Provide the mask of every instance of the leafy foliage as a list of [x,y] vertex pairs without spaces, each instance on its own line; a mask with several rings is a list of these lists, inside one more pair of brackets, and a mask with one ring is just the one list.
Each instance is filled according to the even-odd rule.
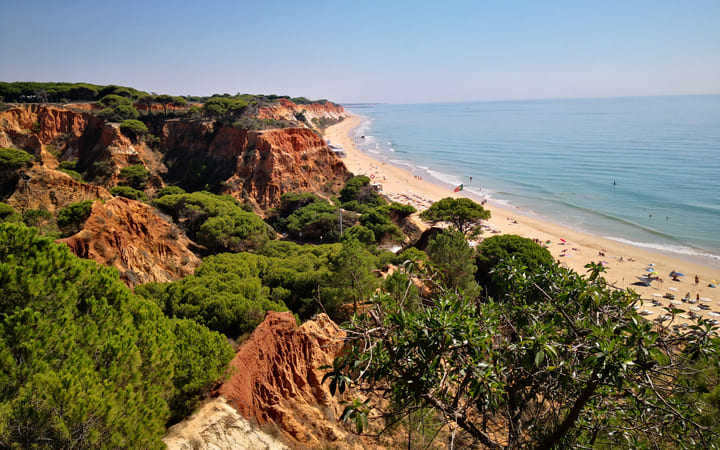
[[116,86],[103,86],[84,83],[42,82],[0,82],[0,97],[9,102],[36,102],[43,101],[54,102],[77,101],[95,101],[109,94],[115,94],[126,96],[139,97],[145,93],[132,88]]
[[132,119],[128,119],[123,121],[120,126],[121,132],[132,139],[136,139],[149,133],[147,126],[141,121]]
[[204,102],[203,109],[204,114],[210,117],[220,118],[226,116],[236,116],[242,113],[248,105],[248,102],[238,99],[233,99],[221,97],[213,97]]
[[98,102],[99,105],[105,108],[114,108],[123,105],[133,107],[133,102],[129,98],[115,94],[109,94],[100,99]]
[[25,151],[11,148],[0,148],[0,171],[15,170],[29,165],[34,158],[32,155]]
[[171,195],[186,194],[185,190],[177,186],[167,186],[157,191],[157,196],[158,198],[162,197],[166,195]]
[[479,288],[475,280],[474,250],[469,247],[463,234],[456,230],[446,230],[433,237],[429,242],[427,253],[431,262],[435,265],[441,277],[442,283],[447,288],[464,292],[467,297],[474,298],[479,294]]
[[253,213],[245,211],[235,199],[229,196],[220,196],[205,192],[195,192],[187,194],[166,195],[153,201],[153,205],[172,216],[174,220],[182,226],[190,237],[200,244],[205,245],[209,251],[214,253],[226,251],[235,252],[253,248],[257,248],[270,238],[272,234],[261,219]]
[[22,216],[18,213],[17,213],[13,207],[5,203],[0,203],[0,222],[18,222],[22,221]]
[[167,419],[171,413],[166,398],[186,407],[223,372],[232,352],[228,344],[202,327],[187,323],[174,324],[154,305],[135,296],[120,282],[116,271],[76,257],[67,248],[37,234],[37,230],[20,225],[0,224],[0,373],[0,446],[4,448],[159,448]]
[[149,177],[149,173],[145,166],[140,164],[132,165],[125,167],[120,170],[120,176],[124,184],[139,190],[143,190],[145,187]]
[[[347,376],[355,383],[384,387],[391,401],[389,415],[402,415],[421,407],[429,407],[487,448],[568,448],[582,446],[605,447],[711,447],[720,444],[717,421],[702,424],[698,412],[712,411],[709,379],[703,372],[709,363],[716,367],[720,346],[717,329],[702,320],[685,331],[667,329],[657,331],[654,324],[639,317],[632,307],[638,300],[636,293],[610,288],[601,276],[602,265],[588,264],[590,273],[586,278],[555,265],[543,265],[530,272],[516,261],[504,261],[496,267],[498,280],[504,280],[502,301],[478,301],[449,291],[416,304],[382,294],[369,311],[354,317],[349,324],[350,350],[337,360],[327,379]],[[350,411],[347,417],[370,413],[368,409]],[[704,383],[693,381],[700,376]]]
[[483,240],[478,246],[476,262],[478,269],[476,273],[476,279],[481,285],[486,287],[488,295],[498,298],[503,295],[493,281],[493,273],[496,266],[502,262],[513,258],[517,260],[518,264],[525,266],[531,271],[548,264],[552,264],[554,260],[550,252],[530,239],[514,235],[496,235]]
[[120,104],[120,105],[112,107],[105,108],[98,113],[101,117],[111,122],[121,122],[127,120],[136,119],[139,117],[139,113],[132,105]]
[[93,203],[92,199],[80,202],[71,204],[58,211],[57,218],[57,224],[59,228],[67,234],[73,234],[79,231],[81,227],[90,215]]
[[360,205],[364,205],[368,207],[378,207],[386,204],[385,200],[380,196],[370,184],[370,178],[361,174],[360,176],[355,176],[349,179],[341,190],[339,199],[344,208],[363,212],[365,212],[357,207]]
[[144,192],[129,186],[116,186],[109,190],[111,194],[115,196],[119,196],[143,202],[147,202],[149,200],[147,196]]
[[420,217],[425,220],[433,223],[444,222],[449,222],[455,226],[461,233],[465,234],[476,229],[482,219],[490,219],[490,211],[485,210],[482,206],[467,198],[458,198],[446,197],[437,202],[433,203],[431,207],[421,213]]
[[[269,221],[277,231],[286,232],[293,238],[307,242],[320,243],[329,243],[338,242],[340,235],[340,209],[311,193],[286,193],[281,196],[280,206],[273,213]],[[342,215],[343,227],[350,227],[356,223],[357,215],[352,213]]]

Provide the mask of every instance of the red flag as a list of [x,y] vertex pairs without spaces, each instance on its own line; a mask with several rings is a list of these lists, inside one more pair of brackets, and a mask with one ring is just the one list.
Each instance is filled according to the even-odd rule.
[[460,185],[454,189],[454,192],[458,192],[463,190],[463,184]]

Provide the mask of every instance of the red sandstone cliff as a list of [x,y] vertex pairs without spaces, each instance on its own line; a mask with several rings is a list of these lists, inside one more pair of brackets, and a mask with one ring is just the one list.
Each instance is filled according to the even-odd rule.
[[98,199],[107,200],[113,197],[104,187],[77,182],[65,173],[39,166],[34,166],[22,172],[14,193],[5,201],[20,213],[30,209],[44,209],[53,213],[70,204],[86,200],[94,200]]
[[80,232],[68,238],[57,241],[67,244],[73,252],[80,257],[95,260],[101,264],[117,268],[123,281],[131,287],[151,281],[164,282],[177,280],[193,273],[201,261],[188,248],[194,244],[174,225],[159,217],[153,208],[142,203],[121,197],[116,197],[104,203],[94,202],[90,216]]
[[331,104],[333,103],[314,103],[299,105],[287,99],[279,99],[277,105],[260,107],[258,111],[258,118],[263,119],[295,120],[295,114],[299,113],[303,113],[308,120],[326,118],[324,119],[338,120],[349,116],[342,106]]
[[337,420],[344,409],[321,382],[324,374],[318,367],[331,364],[335,356],[341,351],[344,334],[325,314],[320,315],[298,327],[291,313],[268,312],[267,316],[238,351],[231,363],[237,370],[230,380],[223,384],[219,391],[229,404],[235,406],[243,416],[256,419],[260,425],[271,423],[277,425],[292,443],[294,448],[314,448],[328,444],[343,448],[361,448],[360,441],[341,427]]
[[263,131],[252,131],[230,127],[213,128],[212,124],[193,122],[169,122],[164,125],[161,136],[161,147],[169,160],[174,161],[173,165],[180,164],[182,159],[211,159],[214,170],[210,176],[223,181],[222,193],[232,195],[239,199],[249,199],[257,208],[259,212],[278,205],[282,193],[308,191],[325,197],[339,189],[351,175],[343,163],[326,145],[323,139],[308,128],[291,128]]

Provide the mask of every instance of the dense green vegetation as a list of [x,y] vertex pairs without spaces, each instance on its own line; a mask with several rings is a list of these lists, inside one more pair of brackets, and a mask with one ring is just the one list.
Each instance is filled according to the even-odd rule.
[[148,202],[149,200],[146,194],[142,191],[129,186],[121,185],[109,189],[110,193],[115,196],[119,196],[143,202]]
[[147,126],[142,122],[138,120],[131,119],[122,121],[120,126],[121,132],[127,136],[133,139],[137,139],[149,133]]
[[346,315],[343,308],[347,303],[364,301],[371,295],[379,283],[372,273],[377,259],[357,243],[310,246],[278,241],[268,241],[256,254],[244,253],[214,255],[206,258],[193,276],[168,284],[150,283],[137,287],[135,292],[157,303],[168,316],[193,319],[213,330],[219,331],[230,337],[236,337],[250,331],[262,321],[267,311],[284,311],[289,309],[306,320],[318,312],[327,311],[332,317],[340,318]]
[[479,232],[479,227],[481,220],[490,218],[490,212],[484,209],[482,206],[467,198],[456,198],[448,197],[432,204],[431,207],[419,214],[421,218],[432,223],[445,222],[449,222],[458,230],[464,234],[471,232]]
[[0,148],[0,171],[16,170],[23,167],[28,166],[30,162],[34,160],[34,156],[25,151],[11,148]]
[[145,187],[150,174],[144,165],[138,164],[136,165],[132,165],[125,167],[120,170],[120,177],[123,184],[142,191]]
[[[519,258],[500,261],[494,268],[501,297],[473,296],[445,289],[440,282],[432,294],[417,301],[407,301],[408,294],[377,295],[371,308],[353,317],[347,326],[351,342],[348,352],[337,359],[325,377],[333,394],[357,383],[364,391],[376,389],[377,402],[355,400],[347,403],[342,419],[354,422],[359,432],[367,428],[369,416],[384,417],[390,424],[420,410],[433,434],[450,423],[467,446],[480,445],[489,448],[713,448],[720,444],[720,427],[711,417],[718,409],[718,359],[720,347],[719,329],[700,319],[687,330],[657,329],[653,323],[640,318],[632,307],[638,300],[637,293],[611,288],[600,275],[604,269],[600,264],[589,264],[587,278],[553,264],[540,264],[530,271]],[[429,280],[438,279],[433,270],[413,265],[415,276]]]
[[57,218],[57,225],[64,233],[68,235],[76,233],[81,229],[84,223],[90,215],[93,202],[92,200],[86,200],[81,202],[71,204],[58,211]]
[[82,102],[96,101],[104,96],[113,94],[133,98],[137,98],[148,94],[132,88],[111,85],[103,86],[84,83],[40,82],[0,82],[0,97],[7,102]]
[[487,289],[496,298],[500,298],[504,294],[497,290],[503,283],[492,281],[495,275],[494,270],[502,261],[509,261],[512,257],[519,264],[531,271],[546,265],[553,263],[553,257],[548,250],[529,239],[514,235],[497,235],[485,239],[478,245],[476,262],[477,266],[476,278],[479,284]]
[[256,215],[243,209],[239,202],[230,196],[221,196],[205,192],[196,192],[185,194],[166,195],[153,201],[152,204],[164,212],[171,215],[174,221],[184,228],[190,238],[202,245],[206,246],[209,252],[216,253],[227,251],[232,252],[242,251],[259,247],[270,238],[274,238],[274,232]]
[[37,231],[22,225],[0,224],[0,399],[0,448],[159,448],[167,420],[171,417],[179,418],[192,407],[194,401],[222,375],[233,353],[229,345],[218,335],[192,322],[166,319],[158,307],[132,294],[118,279],[117,272],[71,255],[67,248],[37,235]]

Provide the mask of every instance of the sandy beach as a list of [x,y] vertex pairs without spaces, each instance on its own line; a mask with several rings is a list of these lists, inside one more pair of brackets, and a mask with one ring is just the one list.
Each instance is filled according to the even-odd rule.
[[[541,241],[561,264],[582,274],[586,273],[585,265],[590,262],[604,262],[607,270],[605,278],[616,286],[622,288],[630,288],[639,293],[644,301],[638,310],[649,319],[656,319],[668,313],[663,309],[671,304],[686,311],[672,322],[666,321],[664,325],[675,325],[692,322],[692,315],[697,314],[708,319],[720,320],[720,288],[708,287],[714,281],[720,281],[720,271],[713,268],[656,253],[597,236],[576,231],[553,222],[539,219],[510,208],[489,201],[484,208],[491,210],[492,218],[484,223],[484,232],[480,239],[497,234],[514,234]],[[342,122],[327,129],[324,136],[327,140],[343,146],[347,154],[343,160],[350,171],[357,175],[364,174],[382,185],[383,194],[391,200],[411,204],[421,211],[426,208],[434,201],[450,196],[455,197],[464,196],[463,192],[454,193],[451,189],[434,184],[416,177],[410,172],[376,160],[356,148],[349,132],[361,124],[361,117],[352,116]],[[650,286],[639,285],[637,277],[649,274],[648,269],[656,271],[659,280],[651,282]],[[669,274],[673,271],[685,274],[674,279]],[[686,294],[690,301],[682,301]]]

